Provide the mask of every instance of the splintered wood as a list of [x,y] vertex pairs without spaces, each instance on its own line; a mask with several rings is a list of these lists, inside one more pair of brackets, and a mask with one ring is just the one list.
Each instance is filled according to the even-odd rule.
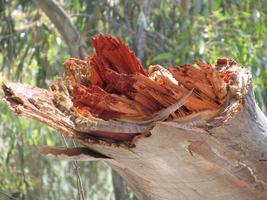
[[[218,58],[216,65],[206,64],[196,60],[196,65],[181,65],[174,68],[157,65],[150,66],[147,71],[136,57],[121,39],[99,34],[91,40],[96,52],[85,60],[71,58],[65,61],[64,65],[66,77],[51,85],[51,91],[38,90],[38,94],[49,94],[49,100],[33,95],[27,100],[27,94],[21,94],[22,87],[34,93],[38,89],[14,84],[6,84],[3,88],[6,94],[5,98],[10,107],[17,112],[24,105],[24,115],[40,120],[37,116],[42,113],[41,118],[50,118],[54,115],[53,120],[58,119],[60,126],[66,126],[73,132],[85,133],[100,138],[106,138],[119,141],[130,140],[137,134],[143,133],[154,127],[155,123],[160,121],[190,123],[196,116],[206,123],[218,115],[229,103],[229,99],[233,99],[236,94],[244,92],[241,88],[246,87],[236,84],[242,82],[237,79],[241,73],[244,79],[245,75],[240,72],[241,68],[232,59],[224,58]],[[27,102],[18,103],[18,99],[23,99]],[[238,107],[240,103],[240,98],[234,106]],[[54,128],[58,128],[56,122],[53,122]],[[225,116],[230,116],[230,111],[225,113]],[[25,111],[31,108],[31,112]],[[48,125],[47,119],[43,119]],[[33,104],[36,110],[32,109]],[[250,81],[243,81],[245,83]]]
[[172,112],[169,117],[170,120],[183,117],[198,112],[206,110],[217,110],[224,103],[227,92],[227,85],[226,83],[214,66],[196,61],[197,66],[187,65],[182,65],[175,68],[165,68],[158,65],[150,66],[148,70],[144,69],[140,62],[124,43],[119,39],[100,34],[92,39],[95,50],[95,54],[89,57],[87,61],[72,58],[66,61],[64,65],[73,96],[73,104],[76,111],[85,116],[92,116],[106,120],[110,119],[135,123],[152,119],[156,113],[169,107],[193,90],[192,94],[188,96],[184,104]]

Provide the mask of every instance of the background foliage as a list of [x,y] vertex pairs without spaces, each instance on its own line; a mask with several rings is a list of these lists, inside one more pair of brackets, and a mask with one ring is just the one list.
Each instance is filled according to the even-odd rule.
[[[90,38],[97,33],[102,32],[122,37],[139,56],[145,66],[157,63],[172,66],[184,63],[191,63],[196,58],[211,62],[220,56],[227,56],[250,68],[254,76],[254,89],[259,104],[266,113],[267,83],[266,85],[267,69],[267,1],[233,0],[153,0],[149,1],[133,0],[89,0],[60,0],[59,2],[68,14],[86,42],[90,47]],[[63,161],[48,159],[38,154],[35,150],[35,146],[40,144],[60,146],[64,145],[58,134],[53,130],[37,122],[26,119],[19,119],[0,102],[0,199],[77,199],[76,176],[71,164]],[[69,55],[68,49],[54,26],[40,9],[38,9],[34,1],[22,0],[13,1],[9,0],[1,0],[0,5],[0,83],[4,81],[18,81],[45,87],[63,73],[62,63]],[[103,163],[79,163],[80,171],[87,199],[115,199],[113,192],[110,170]],[[134,199],[133,195],[129,192],[128,199]],[[88,52],[92,52],[91,47]]]

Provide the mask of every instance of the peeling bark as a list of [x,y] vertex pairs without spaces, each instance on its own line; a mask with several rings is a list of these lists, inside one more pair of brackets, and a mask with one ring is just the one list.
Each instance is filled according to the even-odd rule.
[[86,60],[69,59],[65,62],[66,78],[51,85],[51,91],[14,83],[7,83],[3,85],[5,96],[4,100],[15,113],[38,120],[49,125],[71,138],[78,141],[86,147],[86,153],[81,149],[55,149],[40,148],[41,153],[52,154],[60,158],[81,160],[87,156],[88,160],[102,159],[122,176],[133,190],[139,199],[209,199],[258,200],[267,198],[267,166],[266,162],[267,148],[267,119],[256,104],[251,87],[251,76],[247,69],[240,67],[233,59],[219,58],[215,65],[202,63],[196,60],[197,67],[190,65],[182,65],[177,68],[166,68],[156,65],[146,71],[128,48],[120,39],[108,36],[100,35],[92,39],[97,52]]

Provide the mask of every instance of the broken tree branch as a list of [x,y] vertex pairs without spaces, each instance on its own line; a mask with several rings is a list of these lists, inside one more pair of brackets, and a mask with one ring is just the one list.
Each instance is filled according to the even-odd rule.
[[[266,163],[267,147],[267,120],[255,102],[251,85],[251,75],[247,68],[243,68],[230,58],[218,58],[216,64],[206,64],[196,60],[197,66],[189,65],[182,65],[177,68],[165,68],[158,65],[151,66],[147,72],[135,56],[120,39],[100,34],[92,39],[96,52],[86,60],[70,59],[65,62],[66,78],[51,85],[51,91],[14,83],[6,83],[2,86],[5,93],[5,102],[15,113],[41,121],[60,131],[65,135],[81,143],[88,149],[87,153],[90,159],[97,151],[96,159],[102,159],[122,176],[133,190],[139,199],[163,200],[168,199],[201,199],[264,200],[267,196],[267,182]],[[128,131],[159,113],[163,113],[171,107],[176,109],[166,112],[169,116],[162,118],[154,118],[146,129],[136,133]],[[58,152],[68,157],[70,151],[60,151],[56,150],[54,154],[58,157]],[[187,99],[178,107],[173,106],[182,98]],[[119,132],[114,128],[120,126]]]

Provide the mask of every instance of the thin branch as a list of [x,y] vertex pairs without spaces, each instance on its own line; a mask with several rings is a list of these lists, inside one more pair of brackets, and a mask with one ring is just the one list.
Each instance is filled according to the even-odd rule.
[[[78,199],[85,200],[85,196],[83,187],[80,174],[79,169],[78,163],[77,161],[73,161],[71,162],[75,171],[77,178],[77,183],[78,195]],[[60,135],[62,136],[62,139],[66,147],[70,147],[69,146],[64,135]],[[76,146],[76,144],[75,143],[72,139],[74,146]]]
[[151,0],[144,0],[144,2],[141,10],[139,16],[139,25],[137,29],[136,40],[136,49],[137,57],[141,60],[142,60],[144,56],[144,52],[145,36],[145,28],[147,25],[147,23],[149,15],[150,6],[151,4]]
[[39,8],[44,12],[55,26],[66,43],[69,48],[69,49],[71,56],[77,57],[85,59],[88,55],[87,50],[87,46],[84,40],[80,37],[80,33],[79,32],[71,21],[70,17],[67,14],[59,4],[54,0],[45,0],[47,1],[39,0],[34,0],[34,1]]
[[[0,194],[2,194],[3,197],[4,195],[7,199],[12,200],[17,200],[17,198],[15,198],[1,191],[0,190]],[[0,196],[0,197],[1,197],[2,196]]]

